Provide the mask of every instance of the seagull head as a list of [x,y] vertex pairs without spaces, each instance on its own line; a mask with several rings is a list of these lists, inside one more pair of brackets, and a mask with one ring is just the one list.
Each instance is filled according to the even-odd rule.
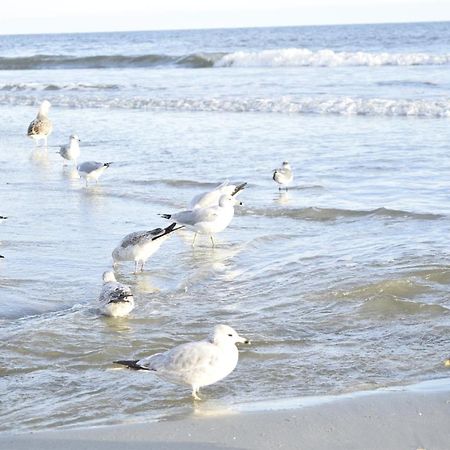
[[73,134],[71,135],[70,136],[70,140],[74,140],[78,142],[80,142],[80,140],[78,136],[79,135]]
[[116,280],[114,273],[111,271],[107,271],[103,273],[103,281],[104,283],[111,282],[115,282]]
[[46,116],[48,113],[51,106],[51,104],[48,100],[44,100],[40,105],[39,114],[44,115]]
[[250,340],[246,338],[242,337],[231,327],[227,325],[219,324],[221,325],[216,325],[212,332],[210,336],[210,341],[217,345],[233,345],[237,343],[250,344]]
[[238,200],[234,197],[230,195],[226,194],[223,194],[219,199],[219,206],[223,207],[228,206],[242,205],[243,203]]

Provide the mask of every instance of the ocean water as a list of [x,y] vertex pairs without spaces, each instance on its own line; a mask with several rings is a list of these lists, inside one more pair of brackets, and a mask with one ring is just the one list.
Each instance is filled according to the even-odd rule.
[[[0,431],[18,431],[154,420],[192,413],[217,414],[237,405],[307,396],[326,395],[414,383],[449,376],[442,362],[450,353],[450,158],[450,52],[450,23],[407,24],[21,36],[0,36],[0,215],[8,217],[0,227],[0,333]],[[126,233],[167,224],[158,214],[184,210],[192,197],[226,180],[249,183],[230,227],[218,236],[215,249],[205,237],[192,250],[190,233],[180,233],[168,240],[147,264],[144,274],[132,275],[133,263],[123,264],[116,271],[117,279],[132,286],[137,306],[128,318],[110,319],[98,315],[97,302],[103,272],[111,266],[111,252]],[[151,374],[114,369],[113,359],[139,357],[206,336],[216,323],[227,323],[253,342],[241,350],[238,368],[225,380],[203,389],[203,402],[193,405],[189,390],[166,383]],[[74,131],[81,137],[81,160],[114,161],[97,184],[86,188],[62,162],[55,146],[65,143]],[[35,151],[25,132],[43,99],[51,100],[54,129],[47,152]],[[296,172],[293,187],[281,193],[271,178],[272,170],[288,159]]]

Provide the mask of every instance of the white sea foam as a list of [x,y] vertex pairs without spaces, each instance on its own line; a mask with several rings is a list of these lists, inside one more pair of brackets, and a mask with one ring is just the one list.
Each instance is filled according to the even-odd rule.
[[[80,108],[158,110],[196,112],[230,112],[237,113],[241,112],[264,113],[341,115],[350,116],[356,115],[377,116],[402,116],[440,118],[450,117],[450,99],[437,100],[365,98],[332,96],[328,97],[313,97],[295,98],[288,96],[277,98],[177,98],[173,99],[138,97],[128,98],[97,96],[91,96],[83,98],[59,94],[57,97],[51,99],[53,106],[73,108]],[[38,99],[31,96],[18,96],[0,95],[0,104],[31,106],[38,104]]]
[[384,66],[388,65],[399,66],[424,65],[441,65],[450,64],[450,54],[410,53],[390,53],[386,52],[374,53],[364,52],[360,51],[356,52],[337,52],[330,49],[326,49],[315,51],[304,48],[287,48],[283,49],[264,50],[255,52],[240,51],[228,54],[219,59],[214,65],[216,67],[275,67],[322,66],[327,67],[350,66]]

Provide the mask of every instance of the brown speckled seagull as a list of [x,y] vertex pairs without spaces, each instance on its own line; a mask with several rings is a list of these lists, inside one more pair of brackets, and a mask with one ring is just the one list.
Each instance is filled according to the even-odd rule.
[[43,139],[45,142],[45,147],[47,147],[47,139],[52,131],[52,123],[48,117],[48,113],[51,105],[49,101],[45,100],[41,103],[39,111],[36,117],[30,124],[28,128],[27,135],[31,138],[35,140],[36,147],[38,145],[38,141]]

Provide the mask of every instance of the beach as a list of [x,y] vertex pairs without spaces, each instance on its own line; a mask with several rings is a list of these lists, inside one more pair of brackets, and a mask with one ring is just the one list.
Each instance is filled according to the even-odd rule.
[[[450,253],[447,238],[450,232],[449,65],[450,22],[432,23],[127,32],[5,36],[0,39],[0,129],[1,201],[0,248],[0,338],[2,345],[0,376],[2,445],[46,445],[61,438],[67,446],[84,443],[118,446],[128,439],[135,445],[197,445],[236,448],[273,448],[278,443],[295,448],[346,447],[348,435],[356,448],[445,448],[448,390],[417,392],[406,387],[426,382],[435,383],[449,376],[443,361],[450,356]],[[193,404],[190,387],[171,384],[150,372],[119,369],[114,360],[138,360],[208,336],[217,324],[227,324],[252,344],[240,345],[238,365],[226,378],[200,389],[202,401]],[[170,226],[167,217],[187,209],[192,198],[225,183],[244,184],[229,227],[214,236],[215,247],[208,236],[198,236],[194,248],[191,230],[175,231],[147,261],[143,272],[134,273],[134,261],[120,262],[112,269],[112,252],[128,233]],[[104,317],[99,308],[103,272],[110,271],[133,292],[135,307],[125,318]],[[78,179],[76,168],[57,153],[73,133],[81,139],[78,163],[97,160],[105,169],[97,183]],[[25,134],[44,99],[52,104],[47,114],[53,125],[47,149],[39,148]],[[286,191],[273,182],[273,171],[288,161],[295,176]]]
[[136,424],[12,435],[0,435],[0,448],[14,450],[30,449],[47,450],[63,448],[69,450],[82,448],[91,450],[116,449],[125,447],[131,450],[150,449],[173,450],[218,449],[274,449],[349,450],[353,449],[382,450],[447,450],[450,439],[449,421],[450,417],[450,379],[444,379],[437,383],[427,383],[413,387],[388,391],[366,392],[329,399],[318,398],[301,408],[246,412],[231,411],[207,415],[193,415],[157,423]]

